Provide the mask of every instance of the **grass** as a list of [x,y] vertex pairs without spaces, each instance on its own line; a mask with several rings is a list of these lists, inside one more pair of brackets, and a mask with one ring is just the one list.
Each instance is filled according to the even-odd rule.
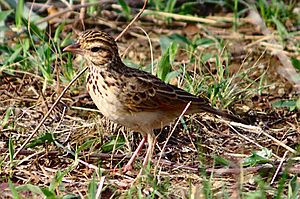
[[[172,124],[156,131],[158,142],[156,146],[154,161],[145,170],[142,177],[132,186],[131,183],[139,171],[142,161],[142,154],[135,163],[133,171],[126,175],[118,171],[128,161],[128,156],[137,146],[141,136],[102,117],[85,91],[85,74],[70,88],[38,133],[17,157],[13,158],[16,151],[23,143],[49,109],[61,91],[83,67],[83,60],[62,52],[62,48],[71,43],[76,37],[73,33],[71,24],[76,20],[77,10],[65,19],[59,18],[57,23],[40,26],[26,17],[22,0],[15,5],[7,3],[8,7],[1,7],[0,16],[1,34],[0,53],[0,155],[0,190],[4,197],[13,198],[96,198],[100,195],[104,198],[245,198],[299,198],[298,165],[298,119],[299,96],[291,91],[293,83],[284,79],[274,67],[282,64],[272,53],[265,35],[256,30],[254,25],[244,20],[249,9],[243,1],[234,1],[234,5],[227,1],[211,1],[198,5],[196,1],[180,4],[173,0],[165,1],[149,1],[148,9],[157,15],[146,14],[135,25],[142,27],[151,39],[151,50],[147,37],[144,32],[133,27],[118,43],[124,60],[144,70],[155,74],[164,81],[180,87],[193,94],[208,98],[213,106],[242,116],[251,120],[254,126],[242,126],[226,122],[222,119],[203,113],[187,116],[180,119],[178,125]],[[299,16],[292,10],[299,9],[299,4],[292,2],[260,0],[254,5],[264,21],[275,36],[276,41],[292,61],[298,74],[299,50],[298,31],[293,29],[299,25]],[[95,13],[109,13],[117,18],[110,18],[103,14],[107,23],[97,24],[99,28],[116,35],[134,16],[135,6],[118,1],[119,7],[103,8],[96,6],[89,7],[85,19],[87,29],[96,26],[90,19],[101,19]],[[195,22],[195,18],[203,20],[193,8],[204,5],[207,10],[213,9],[215,18],[208,16],[202,18],[214,20],[215,24]],[[31,13],[41,19],[48,14],[44,11],[38,11],[34,9]],[[177,18],[160,16],[160,12],[177,14]],[[157,158],[162,155],[161,163],[157,165]],[[280,172],[275,172],[282,162]],[[219,10],[221,4],[227,10]],[[233,19],[225,22],[225,16]],[[191,21],[185,16],[194,16]],[[154,59],[150,60],[152,50]],[[161,151],[166,142],[166,149]]]

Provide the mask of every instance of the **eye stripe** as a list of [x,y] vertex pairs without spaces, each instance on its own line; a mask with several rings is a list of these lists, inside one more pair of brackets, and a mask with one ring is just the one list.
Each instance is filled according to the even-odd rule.
[[110,42],[106,42],[108,41],[101,39],[103,38],[89,38],[85,40],[87,41],[85,42],[96,43],[101,43],[105,45],[103,46],[111,46],[116,45]]

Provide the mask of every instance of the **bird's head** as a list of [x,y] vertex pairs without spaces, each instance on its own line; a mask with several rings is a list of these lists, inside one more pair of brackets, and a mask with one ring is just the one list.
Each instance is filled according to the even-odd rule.
[[86,60],[94,65],[101,67],[102,66],[108,64],[114,59],[119,57],[117,44],[116,43],[114,39],[107,33],[102,31],[96,30],[92,29],[94,30],[87,30],[81,33],[78,38],[76,43],[70,45],[64,48],[63,51],[70,52],[82,55]]

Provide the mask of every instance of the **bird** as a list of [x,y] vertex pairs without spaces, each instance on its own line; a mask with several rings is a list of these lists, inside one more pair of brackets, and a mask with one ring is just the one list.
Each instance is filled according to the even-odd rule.
[[241,123],[246,123],[246,121],[234,115],[224,112],[212,107],[207,99],[193,95],[186,91],[173,85],[164,82],[157,77],[147,72],[126,66],[122,61],[119,54],[117,44],[112,36],[106,32],[95,29],[90,29],[80,33],[76,42],[67,46],[62,51],[69,52],[83,56],[85,60],[85,65],[89,67],[86,83],[86,88],[93,101],[102,114],[110,120],[142,134],[143,138],[128,162],[122,169],[126,172],[132,169],[132,165],[143,145],[147,142],[148,146],[143,163],[144,168],[152,157],[155,144],[155,138],[154,129],[159,129],[170,123],[180,116],[184,109],[189,103],[189,106],[185,114],[191,114],[201,112],[206,112],[221,116],[230,120]]

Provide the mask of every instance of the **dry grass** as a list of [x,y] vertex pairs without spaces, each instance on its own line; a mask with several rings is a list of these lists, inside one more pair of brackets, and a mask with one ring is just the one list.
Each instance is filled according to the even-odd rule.
[[[13,197],[8,178],[24,198],[45,197],[48,192],[55,193],[57,198],[72,194],[83,197],[102,191],[102,198],[127,197],[182,198],[246,198],[252,193],[257,193],[268,198],[274,197],[282,185],[284,195],[288,194],[288,186],[292,179],[299,174],[299,160],[297,153],[299,138],[298,111],[291,112],[284,109],[275,109],[270,104],[279,98],[293,98],[292,85],[279,75],[275,66],[282,64],[272,55],[275,45],[266,45],[266,35],[258,35],[254,26],[245,19],[236,32],[232,31],[231,26],[223,22],[218,24],[218,19],[211,18],[215,23],[197,25],[178,19],[171,24],[164,19],[146,16],[135,24],[142,27],[150,35],[155,59],[160,56],[160,46],[158,42],[161,35],[177,33],[191,39],[198,37],[216,40],[224,39],[225,44],[219,48],[202,46],[197,46],[194,53],[182,48],[177,55],[172,69],[180,71],[184,65],[186,76],[181,74],[170,81],[194,92],[210,96],[215,106],[229,105],[233,111],[252,121],[252,125],[242,125],[226,121],[220,118],[202,113],[184,117],[177,125],[172,124],[156,132],[157,142],[152,164],[135,184],[131,184],[139,171],[143,155],[138,159],[132,172],[124,174],[120,170],[141,138],[138,134],[112,123],[100,115],[87,94],[82,78],[79,82],[71,87],[44,123],[36,136],[31,141],[31,146],[24,148],[13,161],[10,157],[14,153],[9,151],[10,146],[16,149],[21,146],[49,109],[66,83],[55,78],[51,84],[36,69],[22,70],[17,67],[8,66],[0,71],[0,114],[2,118],[0,140],[0,189],[4,197]],[[140,29],[134,27],[120,40],[119,44],[124,59],[137,64],[146,66],[151,64],[149,42]],[[127,23],[106,19],[105,23],[99,19],[91,22],[92,18],[86,17],[86,28],[96,25],[111,32],[122,29]],[[265,149],[272,151],[271,156],[266,158],[268,162],[259,162],[243,167],[243,162],[256,151],[261,151]],[[224,80],[231,85],[228,92],[231,96],[206,91]],[[293,45],[287,45],[283,52],[287,55],[299,57],[299,52],[293,48],[296,44],[289,40]],[[220,61],[213,57],[203,63],[201,57],[208,52],[219,55]],[[220,65],[225,67],[230,62],[227,69],[230,77],[219,75]],[[67,63],[66,57],[59,56],[59,67]],[[63,35],[72,30],[71,22],[64,27]],[[36,193],[27,187],[24,192],[21,185],[34,186]],[[9,39],[7,46],[17,41]],[[237,97],[230,103],[227,102],[233,97]],[[173,136],[167,139],[171,131]],[[227,88],[225,84],[220,90]],[[231,57],[225,55],[230,52]]]

